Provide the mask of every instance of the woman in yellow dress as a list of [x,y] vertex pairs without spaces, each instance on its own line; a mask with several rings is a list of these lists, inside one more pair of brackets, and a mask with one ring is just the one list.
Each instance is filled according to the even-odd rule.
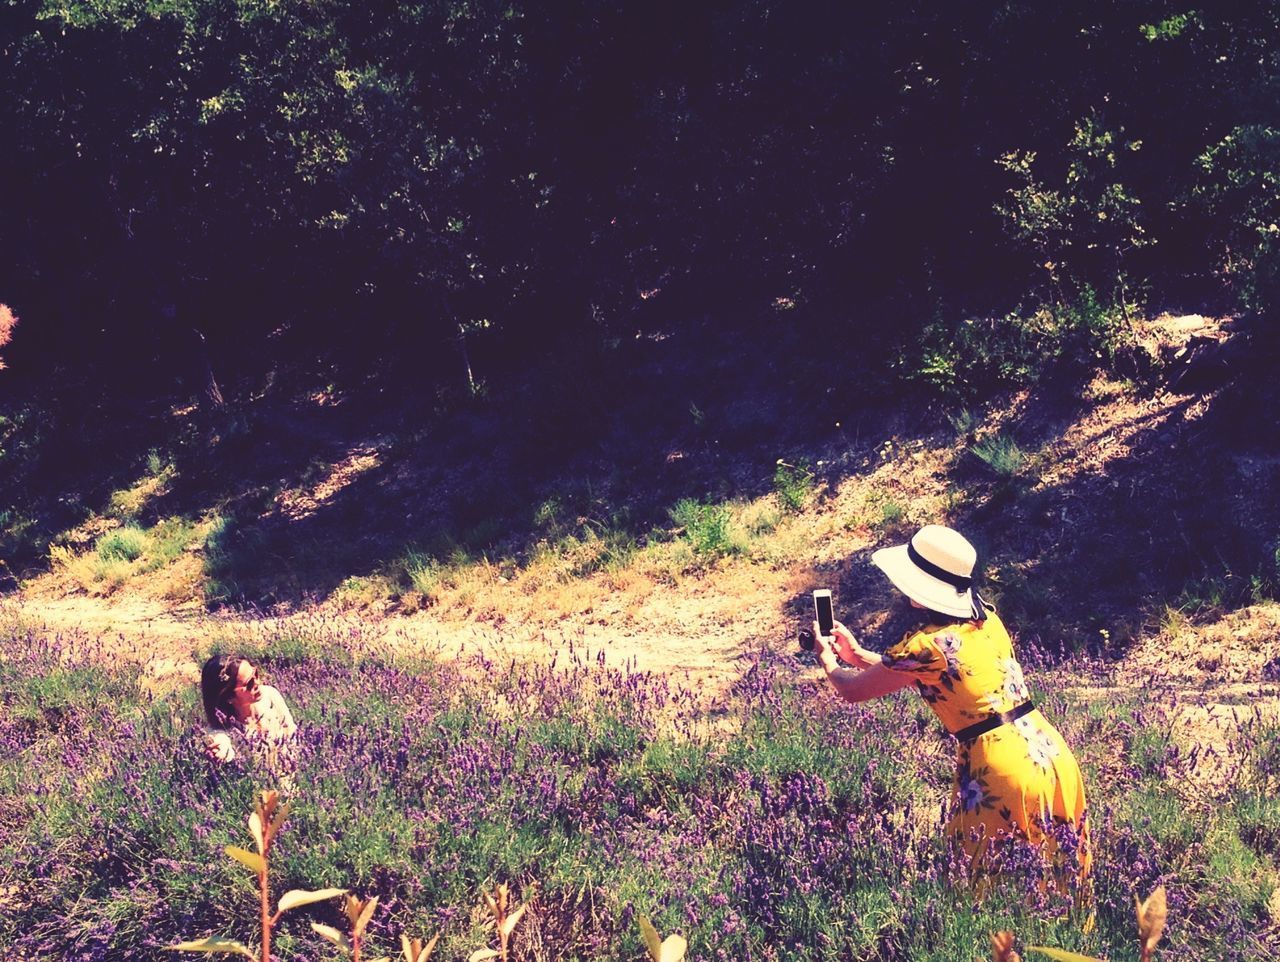
[[1033,704],[1008,633],[993,608],[985,604],[971,585],[977,551],[961,534],[947,527],[929,524],[916,533],[908,544],[876,551],[871,560],[921,613],[924,624],[879,655],[862,647],[839,621],[825,639],[815,622],[816,652],[832,686],[846,701],[861,702],[913,684],[956,741],[957,759],[949,833],[968,855],[972,875],[980,876],[996,842],[1019,839],[1037,847],[1060,874],[1070,860],[1077,864],[1080,883],[1087,879],[1091,864],[1085,793],[1079,766],[1064,739]]

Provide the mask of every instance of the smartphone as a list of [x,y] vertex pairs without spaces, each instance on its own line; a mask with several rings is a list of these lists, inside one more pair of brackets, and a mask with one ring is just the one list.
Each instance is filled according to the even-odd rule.
[[820,632],[824,637],[831,637],[834,621],[832,599],[832,592],[828,589],[813,590],[813,598],[816,618],[819,626]]

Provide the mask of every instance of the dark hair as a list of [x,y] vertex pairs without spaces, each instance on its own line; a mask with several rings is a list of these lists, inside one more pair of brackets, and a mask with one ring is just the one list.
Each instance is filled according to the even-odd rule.
[[201,672],[201,695],[206,716],[210,725],[216,728],[226,728],[236,719],[231,701],[237,682],[240,666],[244,659],[238,656],[221,654],[213,656],[206,661]]
[[979,597],[978,604],[984,614],[981,619],[972,614],[965,616],[956,616],[945,614],[929,608],[918,609],[918,614],[922,617],[924,624],[941,628],[971,622],[981,625],[986,619],[989,608]]
[[[965,616],[956,616],[940,612],[930,608],[922,606],[918,608],[911,606],[910,613],[916,617],[921,628],[928,626],[944,628],[973,621],[981,625],[984,620],[989,607],[981,598],[977,597],[977,604],[982,610],[984,616],[981,620],[972,614]],[[911,599],[907,598],[909,605]]]
[[945,614],[929,608],[919,609],[920,618],[925,625],[941,627],[946,627],[972,620],[972,617],[961,617]]

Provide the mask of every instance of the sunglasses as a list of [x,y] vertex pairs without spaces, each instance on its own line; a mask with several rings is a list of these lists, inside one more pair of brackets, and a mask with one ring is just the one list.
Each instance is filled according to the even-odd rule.
[[235,690],[250,692],[259,688],[261,684],[261,676],[258,670],[255,668],[249,678],[244,683],[237,680],[234,686]]

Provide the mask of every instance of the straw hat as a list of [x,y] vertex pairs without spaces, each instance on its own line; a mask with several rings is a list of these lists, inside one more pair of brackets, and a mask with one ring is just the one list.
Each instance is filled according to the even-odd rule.
[[871,561],[883,571],[894,585],[911,599],[931,610],[959,618],[985,618],[985,613],[972,589],[972,576],[976,561],[976,551],[972,544],[955,530],[941,525],[925,525],[913,536],[908,544],[878,550],[872,556]]

